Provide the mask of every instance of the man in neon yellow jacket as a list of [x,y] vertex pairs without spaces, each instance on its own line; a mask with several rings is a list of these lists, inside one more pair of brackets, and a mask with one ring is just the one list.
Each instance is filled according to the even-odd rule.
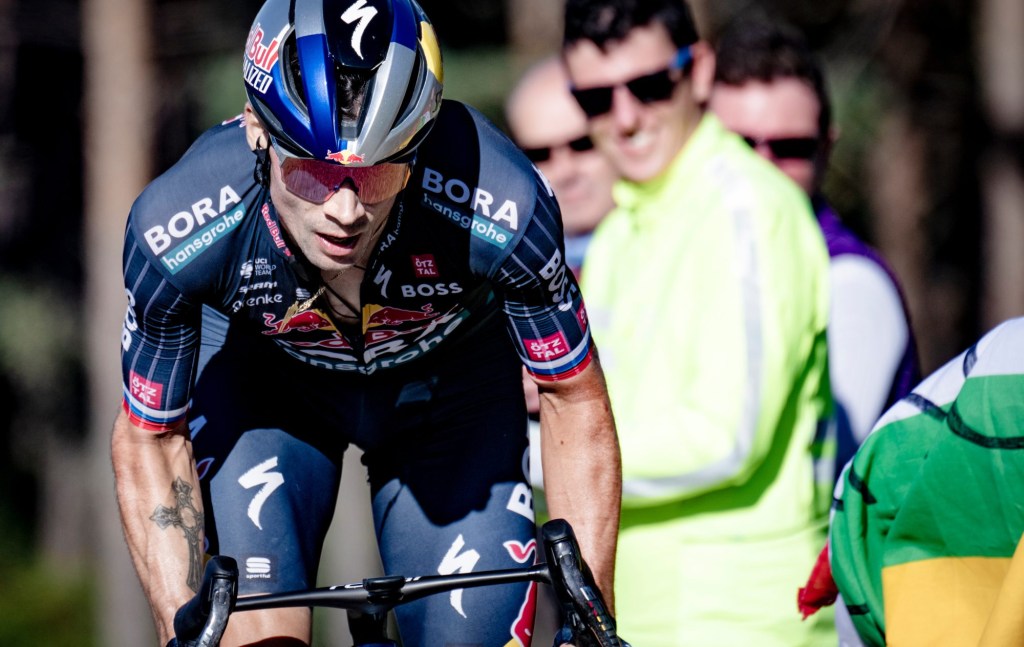
[[828,255],[805,194],[701,108],[713,78],[714,54],[698,37],[688,10],[681,0],[568,0],[564,54],[577,101],[588,115],[592,138],[625,178],[613,189],[617,207],[599,226],[585,260],[583,279],[595,339],[600,345],[622,449],[624,488],[615,595],[621,634],[643,647],[758,645],[788,647],[836,642],[827,616],[801,623],[795,597],[822,544],[828,502],[813,476],[816,431],[830,413],[825,332],[828,309]]

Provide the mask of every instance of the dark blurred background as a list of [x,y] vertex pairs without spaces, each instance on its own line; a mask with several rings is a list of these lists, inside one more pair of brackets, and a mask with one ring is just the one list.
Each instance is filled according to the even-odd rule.
[[[152,645],[151,623],[119,532],[109,464],[109,428],[119,401],[118,341],[126,303],[120,279],[120,245],[127,208],[146,182],[171,165],[201,131],[242,110],[241,52],[258,0],[0,0],[0,404],[0,645]],[[1001,320],[1024,314],[1024,4],[1019,0],[700,0],[691,5],[708,40],[735,17],[755,12],[784,17],[804,28],[827,66],[840,137],[826,191],[852,228],[883,251],[905,286],[926,372],[932,371]],[[558,48],[562,4],[557,0],[421,0],[437,29],[445,57],[446,95],[474,104],[501,125],[503,98],[525,65]],[[352,573],[363,574],[366,553],[348,557]]]

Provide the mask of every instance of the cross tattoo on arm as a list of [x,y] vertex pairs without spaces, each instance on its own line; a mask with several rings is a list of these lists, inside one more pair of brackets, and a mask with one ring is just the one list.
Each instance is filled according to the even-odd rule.
[[175,502],[174,508],[169,508],[162,505],[158,506],[150,518],[163,530],[173,526],[181,529],[188,544],[189,552],[189,571],[186,583],[193,592],[198,592],[201,578],[202,562],[202,556],[200,548],[200,540],[204,527],[203,515],[194,504],[191,496],[193,487],[178,476],[171,487]]

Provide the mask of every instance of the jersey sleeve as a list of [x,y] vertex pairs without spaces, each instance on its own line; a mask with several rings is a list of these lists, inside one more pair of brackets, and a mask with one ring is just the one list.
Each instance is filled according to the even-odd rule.
[[124,275],[128,304],[122,335],[122,352],[123,406],[133,425],[156,432],[169,431],[185,420],[198,355],[197,351],[200,334],[201,308],[188,300],[179,289],[161,273],[148,256],[129,225],[124,248]]
[[594,351],[584,304],[578,283],[566,263],[561,222],[557,203],[542,181],[538,178],[534,212],[523,235],[498,269],[495,281],[507,318],[509,332],[519,355],[529,373],[540,380],[556,381],[568,378],[582,371],[590,363]]

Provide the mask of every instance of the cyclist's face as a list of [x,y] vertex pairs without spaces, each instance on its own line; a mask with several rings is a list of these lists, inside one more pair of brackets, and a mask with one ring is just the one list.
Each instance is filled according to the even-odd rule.
[[[776,165],[808,193],[812,193],[817,187],[827,142],[819,137],[819,124],[820,104],[813,90],[807,83],[795,78],[781,78],[770,82],[750,81],[740,85],[714,84],[709,107],[722,121],[726,127],[754,141],[756,151]],[[819,146],[807,151],[811,156],[802,151],[790,153],[778,146],[781,155],[774,153],[771,143],[778,140],[788,140],[795,142],[815,140]]]
[[313,265],[326,272],[338,271],[356,265],[365,265],[382,231],[399,192],[408,177],[408,167],[403,175],[395,180],[396,187],[389,197],[375,203],[362,203],[352,180],[347,180],[322,203],[313,202],[297,195],[286,186],[282,176],[281,160],[272,146],[270,150],[271,168],[270,195],[282,225],[305,256]]
[[707,60],[706,49],[702,43],[692,45],[694,76],[684,74],[682,70],[674,70],[672,78],[679,81],[668,99],[643,103],[624,84],[628,81],[663,70],[675,59],[678,50],[663,25],[653,24],[632,29],[624,39],[607,44],[605,50],[588,40],[579,41],[565,50],[565,57],[573,87],[582,90],[601,87],[613,87],[612,104],[608,112],[590,118],[590,127],[596,143],[624,178],[638,182],[650,180],[663,173],[683,147],[700,117],[699,101],[704,84],[705,70],[710,63],[713,73],[713,59]]

